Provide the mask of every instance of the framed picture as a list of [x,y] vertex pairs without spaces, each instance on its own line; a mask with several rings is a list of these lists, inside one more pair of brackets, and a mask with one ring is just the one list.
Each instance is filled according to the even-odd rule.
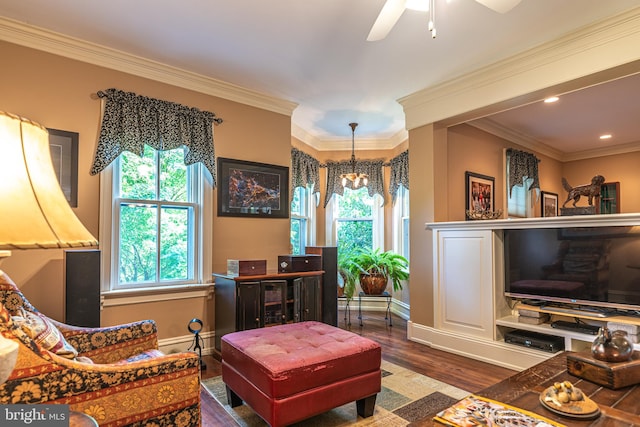
[[550,192],[542,191],[541,194],[541,217],[554,217],[558,216],[558,194]]
[[77,207],[78,168],[78,148],[79,134],[75,132],[71,132],[54,129],[48,129],[49,135],[49,146],[54,169],[62,190],[71,207]]
[[494,185],[495,179],[492,177],[467,171],[465,174],[466,186],[465,184],[466,194],[466,203],[465,207],[467,211],[485,211],[494,212]]
[[218,216],[277,218],[289,218],[289,167],[222,158],[218,158]]

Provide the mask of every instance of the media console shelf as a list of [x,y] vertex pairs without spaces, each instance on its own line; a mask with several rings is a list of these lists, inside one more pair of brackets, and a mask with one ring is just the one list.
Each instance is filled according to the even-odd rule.
[[[634,229],[640,224],[640,214],[612,214],[500,220],[466,221],[427,223],[426,228],[431,234],[433,245],[433,325],[411,325],[409,333],[410,339],[428,344],[433,347],[518,370],[525,369],[552,357],[553,353],[515,345],[504,341],[504,334],[516,329],[563,337],[566,349],[575,351],[589,348],[596,336],[569,330],[552,328],[550,324],[535,325],[519,322],[510,297],[505,296],[505,267],[504,244],[505,229],[562,229],[578,232],[583,228],[602,228],[602,234],[607,234],[610,227],[622,226]],[[594,325],[612,321],[640,326],[640,318],[623,316],[598,317],[583,313],[559,313],[532,306],[532,310],[550,312],[555,320],[580,318]],[[615,263],[622,258],[614,258]]]
[[[589,350],[592,342],[597,336],[566,329],[552,328],[551,323],[533,324],[523,323],[519,321],[518,315],[515,314],[496,319],[496,326],[503,327],[507,330],[519,329],[547,334],[565,338],[565,350],[574,351],[580,351]],[[599,317],[591,315],[587,313],[581,314],[576,310],[575,314],[568,314],[564,312],[556,310],[555,307],[541,307],[522,304],[518,304],[515,309],[522,309],[532,311],[536,311],[552,315],[551,321],[558,320],[579,319],[595,326],[606,326],[607,322],[614,322],[622,324],[636,325],[640,325],[640,318],[629,316],[613,315],[605,317]],[[635,350],[640,350],[640,344],[634,344]]]

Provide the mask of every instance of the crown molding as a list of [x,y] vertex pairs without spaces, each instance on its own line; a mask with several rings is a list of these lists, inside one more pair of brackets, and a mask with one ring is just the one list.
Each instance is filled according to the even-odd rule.
[[576,153],[566,153],[562,156],[564,162],[588,159],[595,158],[599,158],[604,156],[617,155],[640,151],[640,142],[636,141],[630,143],[618,145],[611,147],[606,147],[578,152]]
[[527,135],[504,126],[488,118],[483,118],[468,122],[467,124],[481,130],[501,138],[559,161],[564,161],[563,159],[564,153]]
[[561,162],[565,162],[581,160],[606,156],[623,154],[640,151],[640,142],[635,142],[613,146],[571,153],[563,152],[521,133],[506,127],[488,118],[483,118],[468,122],[467,124],[481,130],[544,155]]
[[131,74],[137,76],[206,94],[277,113],[291,116],[297,105],[296,103],[251,90],[202,75],[89,42],[78,39],[6,18],[0,16],[0,40],[43,51],[76,60]]
[[[327,139],[321,139],[311,134],[299,126],[292,123],[291,135],[303,143],[318,151],[351,151],[351,139],[337,139],[333,138]],[[371,150],[387,150],[392,149],[404,142],[408,140],[408,132],[403,129],[389,138],[369,139],[355,137],[356,151]]]
[[586,26],[560,38],[525,51],[503,60],[409,95],[398,100],[405,110],[406,126],[409,130],[432,123],[450,120],[461,115],[477,113],[474,118],[500,111],[501,105],[515,98],[529,96],[534,93],[640,59],[640,51],[632,47],[640,45],[640,8],[635,8],[618,15]]

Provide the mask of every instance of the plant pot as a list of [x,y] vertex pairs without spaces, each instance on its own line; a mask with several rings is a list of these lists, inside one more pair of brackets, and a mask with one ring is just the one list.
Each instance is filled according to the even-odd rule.
[[388,279],[385,276],[377,274],[372,274],[364,275],[363,273],[360,277],[360,285],[364,293],[368,295],[379,295],[383,293],[386,289],[388,283]]

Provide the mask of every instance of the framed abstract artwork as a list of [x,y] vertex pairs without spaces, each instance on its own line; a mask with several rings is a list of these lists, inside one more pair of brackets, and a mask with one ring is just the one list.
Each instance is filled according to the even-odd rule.
[[224,158],[218,158],[218,216],[276,218],[289,218],[289,167]]

